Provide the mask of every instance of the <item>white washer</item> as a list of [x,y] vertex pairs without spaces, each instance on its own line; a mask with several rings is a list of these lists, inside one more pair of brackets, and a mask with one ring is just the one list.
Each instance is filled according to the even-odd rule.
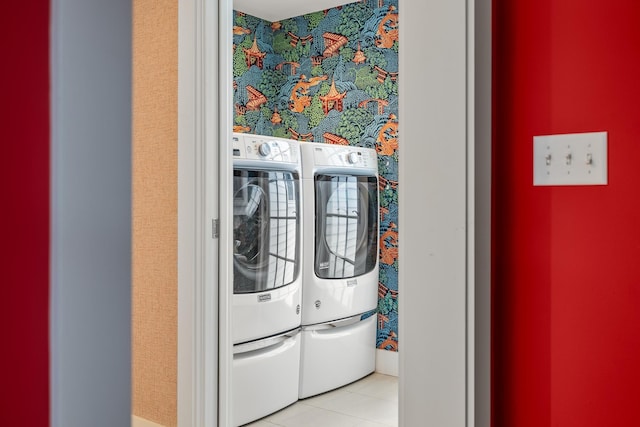
[[293,140],[244,134],[233,134],[233,141],[233,263],[234,279],[233,283],[232,332],[234,345],[233,380],[234,425],[242,425],[272,413],[296,401],[298,397],[300,347],[299,330],[301,322],[301,262],[302,234],[301,229],[302,207],[300,184],[301,165],[299,143]]
[[[378,262],[379,218],[377,156],[374,149],[314,143],[301,143],[303,165],[302,176],[305,210],[308,216],[303,225],[304,251],[300,390],[299,397],[304,398],[342,386],[373,372],[375,366],[376,316],[362,318],[364,314],[376,308],[378,288]],[[314,212],[314,221],[309,219]]]

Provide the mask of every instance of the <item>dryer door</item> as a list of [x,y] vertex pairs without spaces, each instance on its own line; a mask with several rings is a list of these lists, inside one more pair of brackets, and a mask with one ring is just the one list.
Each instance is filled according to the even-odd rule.
[[341,279],[359,276],[374,270],[378,255],[378,189],[377,176],[358,176],[330,174],[317,174],[315,178],[316,215],[315,258],[315,276],[326,279]]
[[260,292],[281,287],[292,283],[298,275],[299,262],[299,176],[294,172],[249,170],[235,169],[234,174],[233,223],[234,243],[234,293],[239,294]]

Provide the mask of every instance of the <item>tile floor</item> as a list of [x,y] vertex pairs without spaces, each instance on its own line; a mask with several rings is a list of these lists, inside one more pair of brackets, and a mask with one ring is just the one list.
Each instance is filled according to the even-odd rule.
[[271,427],[275,426],[288,427],[379,427],[398,426],[398,384],[397,377],[374,373],[358,381],[333,391],[299,401],[294,404],[260,420],[246,425],[246,427]]

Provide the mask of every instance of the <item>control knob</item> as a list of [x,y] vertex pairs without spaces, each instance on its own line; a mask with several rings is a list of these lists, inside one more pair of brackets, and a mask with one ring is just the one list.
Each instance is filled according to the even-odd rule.
[[268,156],[271,152],[271,145],[270,147],[269,143],[261,143],[258,147],[258,151],[260,155],[264,157]]
[[349,164],[354,164],[358,163],[359,159],[359,157],[357,153],[355,152],[349,152],[347,156],[347,160]]

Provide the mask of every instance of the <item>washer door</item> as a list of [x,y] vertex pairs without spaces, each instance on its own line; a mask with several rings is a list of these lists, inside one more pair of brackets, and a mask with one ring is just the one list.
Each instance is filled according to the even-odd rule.
[[278,288],[292,283],[298,275],[299,263],[299,176],[294,172],[242,170],[234,169],[234,195],[233,200],[234,222],[233,226],[234,240],[234,293],[253,293]]
[[316,276],[326,279],[339,279],[355,277],[372,271],[376,266],[378,247],[378,202],[377,177],[323,174],[317,174],[315,178],[316,211],[315,268]]

